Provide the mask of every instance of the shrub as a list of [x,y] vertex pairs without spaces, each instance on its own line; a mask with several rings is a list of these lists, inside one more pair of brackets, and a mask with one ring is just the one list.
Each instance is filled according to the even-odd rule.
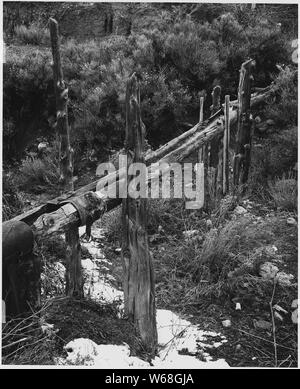
[[297,126],[298,116],[298,99],[297,76],[297,72],[290,67],[286,67],[283,71],[281,71],[276,79],[275,78],[274,86],[276,90],[276,101],[268,104],[265,110],[265,115],[269,118],[274,120],[277,126],[281,128],[285,128],[288,126]]
[[57,185],[59,178],[59,174],[58,161],[53,159],[51,155],[47,155],[42,158],[38,158],[34,157],[32,158],[28,157],[22,161],[21,165],[17,174],[14,178],[15,182],[20,189],[24,189],[27,191],[38,193],[45,190],[45,187],[56,188],[57,190]]
[[2,196],[2,213],[3,221],[9,220],[22,212],[23,208],[23,203],[21,198],[16,191],[11,177],[4,173],[3,178],[2,185],[3,183],[2,191],[3,189]]
[[272,183],[269,184],[269,192],[274,201],[276,206],[288,211],[297,211],[297,181],[294,179],[280,179]]
[[50,42],[50,37],[49,30],[40,26],[36,23],[32,23],[28,28],[24,25],[16,26],[15,29],[15,36],[17,43],[21,44],[42,45],[48,45]]

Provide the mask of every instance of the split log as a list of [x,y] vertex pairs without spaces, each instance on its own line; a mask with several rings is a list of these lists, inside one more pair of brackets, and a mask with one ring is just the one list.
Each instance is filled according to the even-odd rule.
[[238,106],[237,129],[236,145],[233,171],[234,169],[234,185],[244,184],[247,182],[250,165],[251,137],[251,125],[250,114],[251,90],[252,70],[255,65],[255,63],[252,59],[242,64],[238,91]]
[[[122,214],[123,229],[122,250],[122,255],[124,271],[124,297],[125,311],[126,315],[134,321],[142,340],[145,349],[154,357],[157,345],[156,313],[155,310],[155,287],[152,260],[148,245],[147,222],[147,199],[142,197],[135,199],[128,194],[127,198],[123,199]],[[140,112],[139,87],[135,73],[129,80],[127,84],[126,97],[126,131],[125,148],[128,159],[128,166],[132,163],[144,163],[144,136],[145,130],[141,120]],[[127,185],[127,194],[130,182],[133,177],[128,174]]]
[[73,178],[73,151],[70,145],[70,138],[68,118],[68,111],[67,107],[68,99],[68,90],[63,79],[63,74],[61,62],[59,37],[58,28],[58,22],[50,17],[49,24],[50,22],[50,31],[53,60],[53,66],[54,86],[56,101],[57,120],[56,125],[58,135],[59,145],[60,176],[60,182],[67,191],[74,189]]

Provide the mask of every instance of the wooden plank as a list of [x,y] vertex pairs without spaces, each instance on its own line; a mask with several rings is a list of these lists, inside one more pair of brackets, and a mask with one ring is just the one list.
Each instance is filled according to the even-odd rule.
[[[155,355],[157,344],[156,313],[155,310],[155,287],[152,260],[148,245],[147,222],[147,199],[142,197],[135,199],[128,194],[127,198],[123,199],[122,214],[123,229],[122,250],[122,255],[124,271],[124,296],[125,312],[128,317],[133,320],[142,340],[145,350],[153,356]],[[145,131],[143,127],[140,114],[139,97],[139,88],[135,73],[129,80],[127,84],[126,97],[126,131],[125,148],[128,159],[128,166],[131,162],[138,163],[144,163],[143,151],[144,149],[144,135]],[[133,177],[128,174],[127,185],[127,190]]]
[[204,101],[204,96],[200,96],[200,105],[199,120],[199,124],[202,124],[203,122],[203,117]]
[[60,52],[60,43],[58,29],[58,24],[55,19],[49,18],[50,30],[51,44],[53,59],[53,65],[54,87],[56,99],[56,125],[59,143],[60,178],[59,180],[66,191],[73,191],[74,187],[73,180],[73,151],[70,145],[70,136],[68,118],[68,111],[67,107],[68,101],[68,90],[63,79],[63,75]]

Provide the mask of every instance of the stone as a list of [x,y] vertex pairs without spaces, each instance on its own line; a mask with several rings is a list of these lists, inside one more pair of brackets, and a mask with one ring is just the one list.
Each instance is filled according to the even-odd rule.
[[291,317],[291,319],[293,323],[294,324],[298,324],[298,309],[296,309],[292,312]]
[[237,310],[241,310],[241,305],[238,301],[238,303],[236,303],[236,305],[235,309]]
[[291,308],[297,308],[298,306],[298,299],[294,299],[291,305]]
[[231,320],[227,319],[225,320],[223,320],[222,323],[223,327],[227,328],[231,327]]
[[297,226],[297,221],[294,219],[296,218],[290,217],[287,219],[287,224],[289,225],[293,225]]
[[280,271],[282,272],[278,272],[277,276],[279,284],[284,287],[285,286],[291,286],[291,280],[295,278],[294,277],[292,274],[288,274],[284,272]]
[[274,279],[277,274],[279,270],[277,266],[270,262],[265,262],[260,266],[259,273],[260,276],[265,279]]
[[254,322],[254,327],[257,329],[266,330],[270,330],[272,328],[272,324],[269,322],[261,319],[259,320],[254,319],[253,324]]
[[206,219],[206,224],[208,228],[212,228],[213,225],[211,220],[209,218],[207,221]]
[[194,236],[199,234],[199,230],[186,230],[188,231],[184,231],[183,234],[186,239],[188,239],[194,237]]
[[241,215],[247,213],[247,211],[244,207],[240,206],[237,206],[234,211],[235,214]]

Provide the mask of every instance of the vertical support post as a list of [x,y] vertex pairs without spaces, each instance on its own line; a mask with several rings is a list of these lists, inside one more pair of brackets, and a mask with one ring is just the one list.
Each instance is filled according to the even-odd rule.
[[224,119],[225,120],[224,127],[223,148],[223,195],[225,195],[229,190],[229,153],[230,131],[229,110],[230,99],[230,95],[226,95],[225,98]]
[[[220,168],[219,164],[220,158],[220,142],[219,138],[211,140],[210,149],[209,162],[208,162],[210,169],[210,176],[213,181],[211,184],[215,197],[219,193],[218,186],[218,182],[220,179]],[[213,88],[212,95],[211,116],[213,115],[220,109],[221,105],[220,98],[221,100],[221,87],[218,85]],[[221,173],[222,175],[222,170]]]
[[59,140],[60,179],[60,181],[66,191],[74,191],[73,178],[73,151],[70,144],[70,135],[68,119],[68,111],[67,107],[68,99],[68,90],[63,79],[63,74],[60,53],[60,44],[58,30],[58,22],[54,19],[50,18],[49,22],[50,24],[51,48],[52,46],[53,65],[54,87],[56,100],[57,122],[56,126]]
[[212,97],[211,114],[211,116],[219,110],[221,105],[220,103],[221,95],[221,87],[218,85],[214,87],[211,95]]
[[79,237],[78,226],[70,226],[68,231],[66,231],[66,261],[66,295],[77,298],[83,298],[83,283],[81,261],[81,247]]
[[200,105],[199,120],[199,124],[202,124],[203,122],[203,116],[204,100],[204,96],[200,96]]
[[238,91],[238,107],[237,130],[236,147],[234,161],[234,185],[237,186],[241,184],[245,184],[247,182],[250,164],[251,138],[250,102],[251,98],[251,90],[252,70],[256,63],[251,59],[243,63],[240,72],[240,77]]
[[[124,272],[124,292],[125,314],[134,321],[142,340],[144,346],[151,355],[154,355],[157,347],[157,337],[155,303],[155,291],[154,276],[152,260],[148,245],[147,222],[147,199],[142,196],[135,198],[131,197],[129,191],[129,186],[134,176],[130,175],[127,170],[127,198],[123,199],[122,212],[123,225],[122,256]],[[127,82],[126,99],[126,129],[125,150],[127,154],[128,167],[133,163],[144,163],[144,139],[145,129],[141,119],[140,110],[140,98],[138,81],[134,73]],[[144,184],[140,183],[140,188]]]

